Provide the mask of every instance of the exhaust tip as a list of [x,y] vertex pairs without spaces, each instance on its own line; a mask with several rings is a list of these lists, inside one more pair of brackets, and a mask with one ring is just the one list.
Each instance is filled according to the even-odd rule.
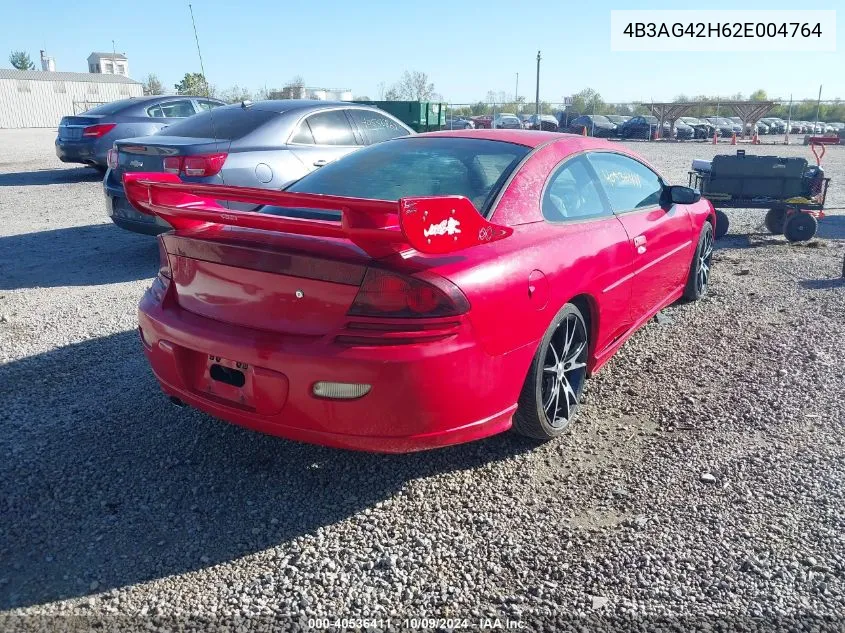
[[188,405],[181,400],[177,397],[175,396],[171,396],[170,395],[169,400],[171,404],[178,408],[184,408]]

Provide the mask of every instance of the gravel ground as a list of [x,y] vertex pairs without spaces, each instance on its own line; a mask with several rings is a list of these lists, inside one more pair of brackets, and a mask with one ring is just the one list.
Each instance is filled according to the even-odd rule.
[[[65,167],[53,157],[53,131],[0,130],[0,630],[72,627],[204,629],[219,626],[308,623],[307,617],[392,617],[397,629],[404,617],[499,618],[521,623],[524,630],[582,627],[773,628],[814,623],[821,631],[845,628],[845,376],[841,370],[845,329],[845,213],[830,214],[814,242],[795,246],[763,232],[761,212],[735,212],[731,235],[719,242],[710,296],[698,304],[669,307],[665,323],[650,322],[589,384],[583,414],[564,438],[538,447],[509,434],[454,448],[401,457],[341,452],[262,436],[165,403],[148,369],[135,335],[136,305],[158,265],[155,240],[117,230],[104,216],[100,179],[90,170]],[[684,182],[692,158],[713,156],[713,145],[636,143],[634,147],[676,182]],[[845,207],[845,147],[829,148],[824,164],[834,180],[828,205]],[[808,148],[790,145],[774,152],[811,157]],[[773,153],[773,148],[748,146],[749,152]]]

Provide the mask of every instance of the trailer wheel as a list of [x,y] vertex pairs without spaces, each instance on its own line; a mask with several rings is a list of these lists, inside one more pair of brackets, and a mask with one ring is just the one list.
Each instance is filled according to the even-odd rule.
[[715,209],[716,219],[716,224],[714,234],[716,239],[722,238],[728,231],[730,223],[728,215],[723,211],[719,209]]
[[783,233],[786,216],[785,209],[783,208],[772,208],[767,213],[765,217],[765,225],[768,231],[774,235],[778,235]]
[[788,218],[785,223],[783,232],[787,240],[791,242],[797,242],[810,240],[815,236],[817,229],[818,222],[814,216],[808,213],[798,212]]

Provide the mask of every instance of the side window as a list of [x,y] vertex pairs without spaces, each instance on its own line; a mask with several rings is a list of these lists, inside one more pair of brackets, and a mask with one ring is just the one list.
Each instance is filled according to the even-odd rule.
[[147,109],[147,113],[149,117],[156,118],[163,118],[163,114],[160,106],[156,105]]
[[567,220],[592,218],[612,215],[602,198],[592,172],[583,155],[565,162],[555,171],[543,195],[542,210],[544,216],[548,221],[557,222]]
[[369,144],[373,144],[392,139],[401,136],[407,135],[408,131],[392,119],[372,110],[354,109],[346,111],[359,129],[365,136],[365,141]]
[[641,163],[626,156],[611,153],[598,152],[589,154],[589,160],[598,176],[599,182],[606,194],[614,212],[621,212],[658,205],[663,191],[663,182],[657,174]]
[[194,115],[195,111],[192,102],[188,100],[182,100],[178,101],[171,101],[160,104],[162,115],[166,118],[186,118]]
[[222,104],[206,100],[198,100],[197,103],[200,111],[207,111],[218,107]]
[[307,118],[307,122],[313,136],[313,142],[319,145],[352,146],[358,145],[352,129],[346,116],[342,110],[333,110],[314,114]]

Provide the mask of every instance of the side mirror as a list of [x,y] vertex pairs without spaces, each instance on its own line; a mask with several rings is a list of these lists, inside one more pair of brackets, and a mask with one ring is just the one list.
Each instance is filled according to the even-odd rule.
[[699,190],[684,186],[675,185],[668,187],[668,195],[667,197],[671,204],[681,204],[685,205],[689,204],[693,204],[697,202],[701,199],[701,194]]

